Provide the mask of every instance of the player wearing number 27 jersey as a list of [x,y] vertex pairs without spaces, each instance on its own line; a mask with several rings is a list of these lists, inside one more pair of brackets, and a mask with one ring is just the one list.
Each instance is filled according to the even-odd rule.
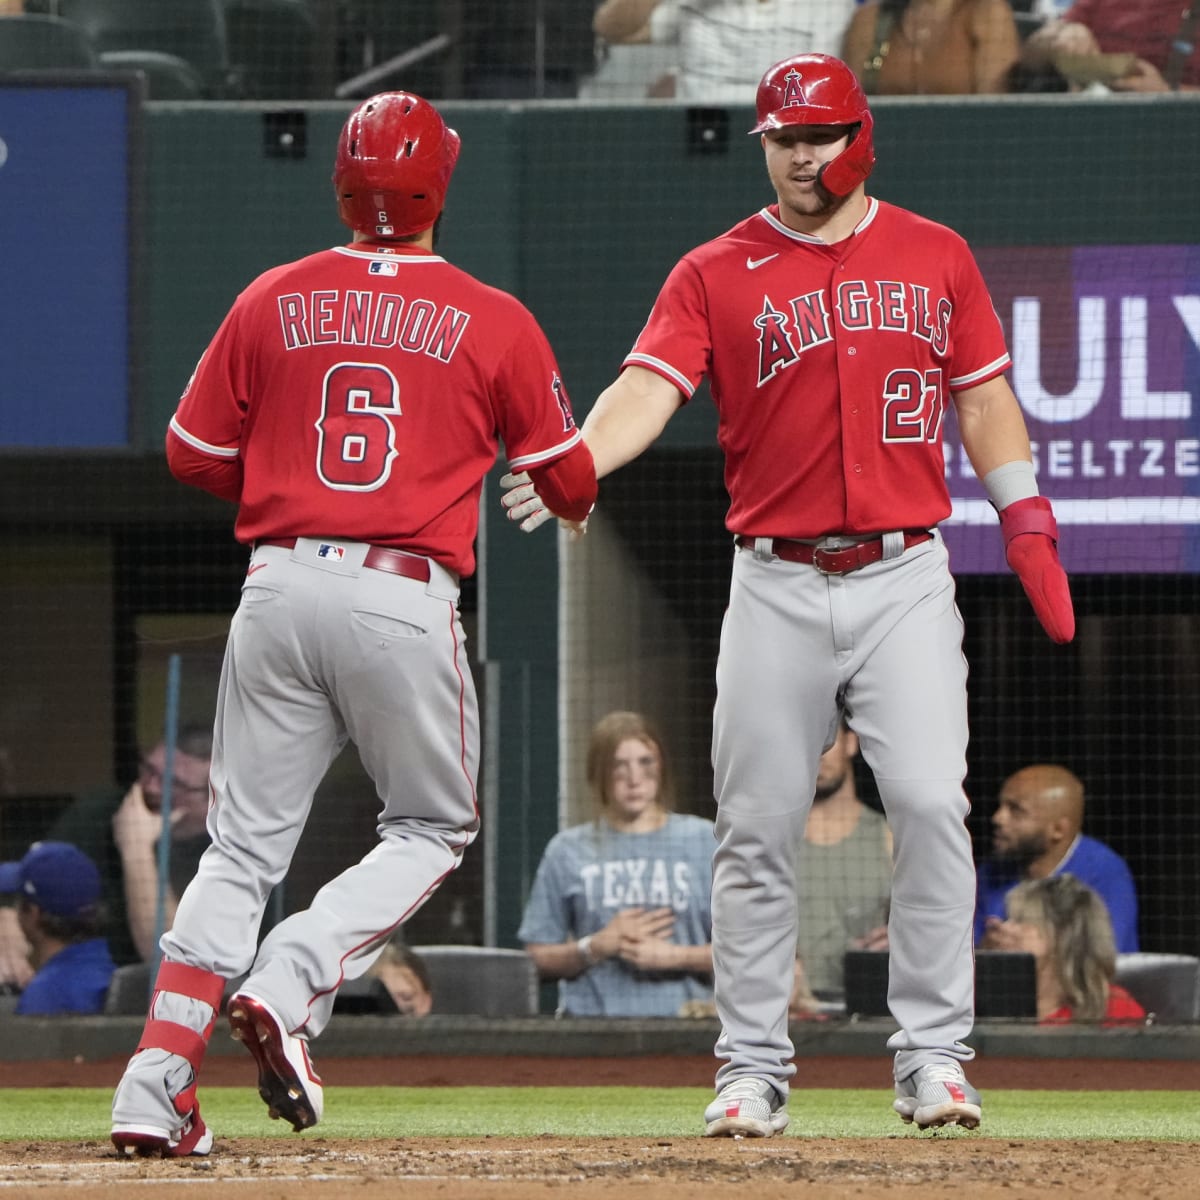
[[[559,516],[582,526],[597,493],[593,461],[577,429],[550,346],[531,315],[515,299],[469,277],[434,252],[435,230],[461,142],[430,103],[400,91],[369,98],[355,109],[340,134],[333,178],[341,220],[355,232],[353,242],[265,273],[240,295],[201,360],[170,424],[166,454],[177,478],[238,503],[236,536],[253,547],[240,603],[231,623],[218,694],[211,763],[208,848],[166,934],[144,1034],[113,1096],[111,1138],[122,1153],[173,1156],[208,1154],[214,1141],[200,1114],[196,1081],[229,978],[247,976],[227,1005],[231,1032],[252,1053],[267,1110],[300,1131],[323,1117],[323,1089],[307,1049],[328,1023],[340,985],[366,973],[392,935],[456,868],[478,831],[479,716],[459,609],[460,576],[473,570],[480,491],[503,439],[509,461]],[[378,844],[257,943],[266,898],[286,874],[322,777],[351,738],[379,796]]]
[[671,272],[625,366],[641,366],[663,374],[688,398],[706,374],[720,417],[719,437],[725,456],[725,483],[732,499],[726,526],[737,535],[804,538],[931,527],[950,515],[940,436],[949,394],[1003,374],[1010,362],[999,322],[968,246],[952,230],[870,197],[866,213],[850,237],[833,245],[785,226],[774,204],[685,256]]
[[[796,1069],[786,1020],[797,936],[797,860],[821,758],[845,716],[875,777],[895,842],[888,936],[895,1112],[921,1127],[981,1122],[981,1099],[964,1074],[973,1015],[972,923],[975,886],[964,783],[968,734],[962,627],[938,523],[950,514],[941,447],[945,409],[953,402],[964,448],[998,512],[1009,560],[1053,641],[1070,641],[1075,622],[1049,501],[1039,495],[1021,408],[1003,376],[1009,362],[998,320],[966,243],[950,230],[865,194],[874,161],[873,120],[865,95],[847,64],[823,54],[785,58],[764,73],[756,98],[756,127],[777,202],[688,254],[673,268],[617,380],[601,393],[582,429],[601,477],[645,451],[707,375],[716,407],[735,548],[717,666],[712,751],[717,812],[712,895],[714,997],[721,1024],[716,1096],[703,1115],[707,1136],[771,1136],[787,1127],[789,1083]],[[516,480],[503,501],[525,530],[542,522],[537,480]]]

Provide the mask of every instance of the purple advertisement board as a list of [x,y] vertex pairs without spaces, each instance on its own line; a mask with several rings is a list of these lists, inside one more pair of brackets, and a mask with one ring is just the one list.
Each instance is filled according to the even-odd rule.
[[[1060,552],[1069,573],[1171,573],[1200,571],[1200,245],[989,248],[976,253],[1004,327],[1013,361],[1009,377],[1028,423],[1041,492],[1052,500],[1060,530]],[[998,572],[1006,570],[995,516],[961,449],[954,424],[946,430],[946,473],[955,513],[942,527],[956,572]]]

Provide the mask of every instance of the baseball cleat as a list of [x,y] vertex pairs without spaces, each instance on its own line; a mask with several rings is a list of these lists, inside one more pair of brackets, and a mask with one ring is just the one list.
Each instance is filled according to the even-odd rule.
[[742,1077],[725,1085],[705,1110],[705,1137],[768,1137],[783,1131],[789,1123],[784,1099],[769,1080],[756,1077]]
[[914,1123],[921,1129],[956,1124],[968,1129],[977,1129],[981,1120],[981,1096],[966,1080],[960,1063],[954,1062],[938,1062],[919,1068],[906,1079],[896,1081],[893,1108],[906,1123]]
[[232,1037],[245,1045],[255,1060],[259,1072],[258,1091],[268,1107],[270,1118],[288,1120],[296,1132],[319,1123],[323,1113],[323,1086],[310,1061],[305,1041],[288,1033],[283,1021],[265,1001],[246,992],[239,992],[229,1001],[229,1018]]
[[161,1157],[204,1156],[211,1151],[214,1137],[201,1118],[195,1096],[195,1074],[190,1064],[180,1056],[154,1048],[138,1052],[130,1061],[115,1092],[112,1110],[111,1140],[118,1152],[125,1157]]

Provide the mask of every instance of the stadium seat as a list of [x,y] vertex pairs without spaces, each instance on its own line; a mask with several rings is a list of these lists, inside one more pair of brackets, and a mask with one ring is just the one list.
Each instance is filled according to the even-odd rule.
[[1190,1022],[1200,1019],[1200,958],[1192,955],[1142,952],[1118,955],[1115,982],[1127,989],[1157,1022]]
[[473,1015],[486,1017],[529,1016],[538,1013],[538,974],[533,960],[522,950],[459,945],[429,945],[411,947],[425,964],[430,975],[434,1015]]
[[60,15],[82,27],[100,54],[117,51],[149,51],[174,55],[190,64],[204,80],[206,96],[219,97],[237,93],[229,68],[223,8],[218,0],[59,0]]
[[118,967],[111,978],[103,1010],[103,1015],[145,1015],[150,995],[150,965],[146,963],[134,963]]
[[101,66],[106,69],[141,72],[146,81],[145,98],[149,100],[192,100],[202,98],[205,93],[205,82],[197,70],[184,60],[174,55],[152,51],[130,50],[105,52],[100,55]]
[[27,14],[0,17],[0,71],[11,71],[82,68],[93,69],[98,66],[98,56],[85,30],[67,20],[49,15]]
[[316,20],[306,0],[225,0],[225,19],[229,59],[241,82],[241,96],[251,99],[308,99],[314,96],[314,59],[317,29]]

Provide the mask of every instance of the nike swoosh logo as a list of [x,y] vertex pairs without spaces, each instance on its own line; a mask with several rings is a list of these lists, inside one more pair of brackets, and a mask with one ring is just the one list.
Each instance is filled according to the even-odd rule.
[[775,258],[779,256],[777,252],[759,259],[755,259],[748,257],[746,261],[746,266],[748,270],[754,270]]
[[247,577],[264,568],[269,564],[265,563],[253,564],[247,571]]

